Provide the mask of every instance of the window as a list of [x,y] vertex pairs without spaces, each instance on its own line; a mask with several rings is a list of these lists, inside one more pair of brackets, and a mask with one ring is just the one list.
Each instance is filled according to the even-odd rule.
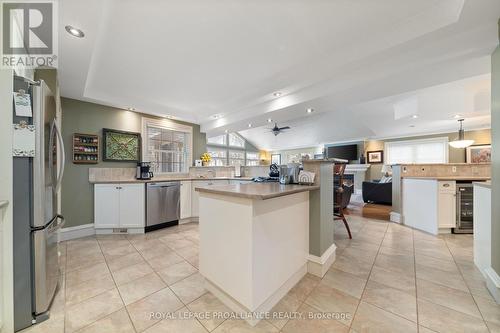
[[258,166],[259,164],[259,153],[257,152],[247,152],[246,155],[246,165],[249,166]]
[[211,155],[212,159],[209,165],[212,166],[223,166],[227,165],[227,150],[223,148],[211,147],[207,147],[207,152]]
[[219,136],[207,138],[207,150],[212,156],[211,166],[233,166],[237,164],[244,167],[245,165],[252,166],[259,165],[259,153],[252,151],[246,151],[246,140],[237,133],[228,133],[230,134],[219,135]]
[[245,151],[236,150],[229,150],[229,165],[234,166],[234,165],[239,164],[240,166],[244,166],[245,164]]
[[387,142],[385,145],[385,164],[392,164],[417,163],[448,163],[448,137],[442,137],[440,138],[418,140],[410,140],[394,142]]
[[231,133],[228,135],[229,141],[229,146],[234,147],[244,148],[245,146],[245,141],[242,137],[235,133]]
[[219,136],[208,138],[207,139],[207,144],[222,145],[227,145],[227,135],[219,135]]
[[169,173],[187,173],[192,160],[192,128],[189,126],[181,125],[168,120],[159,120],[143,118],[143,130],[142,135],[143,139],[142,159],[147,162],[151,162],[152,172],[156,174]]

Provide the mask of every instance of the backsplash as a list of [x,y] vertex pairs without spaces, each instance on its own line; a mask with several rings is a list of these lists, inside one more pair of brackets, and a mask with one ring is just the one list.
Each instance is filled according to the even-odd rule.
[[458,163],[456,164],[406,164],[394,166],[392,168],[401,168],[401,177],[446,177],[450,176],[465,177],[491,177],[491,164],[470,164]]

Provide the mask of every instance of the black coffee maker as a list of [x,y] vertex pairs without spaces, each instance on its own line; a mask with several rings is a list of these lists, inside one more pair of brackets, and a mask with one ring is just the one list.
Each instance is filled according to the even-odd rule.
[[151,163],[147,162],[139,162],[137,163],[136,174],[136,179],[141,180],[148,180],[152,178],[153,177],[153,173],[150,171],[151,167]]

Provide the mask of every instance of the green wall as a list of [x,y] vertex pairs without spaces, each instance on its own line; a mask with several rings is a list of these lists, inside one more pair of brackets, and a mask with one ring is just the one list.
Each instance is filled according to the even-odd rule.
[[[492,110],[491,114],[492,126],[492,203],[496,203],[500,202],[500,47],[497,47],[492,56],[492,104],[491,102]],[[500,274],[500,205],[496,204],[492,204],[492,237],[491,241],[492,251],[492,258],[491,256],[492,267],[499,276]]]
[[[93,223],[93,187],[88,180],[88,171],[90,167],[106,168],[135,167],[135,163],[113,162],[99,162],[98,164],[84,165],[72,163],[72,137],[74,133],[98,134],[102,139],[102,128],[108,128],[127,131],[140,132],[142,124],[141,117],[146,116],[152,118],[156,117],[125,110],[67,98],[62,98],[62,132],[65,146],[66,166],[62,186],[62,213],[66,220],[66,227],[72,227],[89,223]],[[205,134],[200,132],[200,125],[177,121],[176,122],[193,126],[193,159],[197,159],[206,149],[206,139]]]

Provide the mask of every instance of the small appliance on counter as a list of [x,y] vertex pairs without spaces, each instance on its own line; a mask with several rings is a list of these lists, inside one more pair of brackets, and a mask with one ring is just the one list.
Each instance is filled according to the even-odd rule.
[[274,163],[270,165],[270,169],[269,176],[271,178],[279,178],[280,174],[280,169],[278,165]]
[[148,162],[139,162],[137,163],[136,174],[136,179],[141,180],[150,180],[153,176],[153,172],[150,171],[151,167],[151,164]]
[[197,159],[196,161],[195,159],[195,167],[201,167],[203,166],[202,161],[201,159]]
[[282,185],[288,184],[290,183],[290,179],[288,167],[283,165],[281,166],[280,167],[279,176],[279,180],[280,184],[284,184]]
[[299,183],[299,175],[301,167],[299,163],[289,163],[287,173],[288,171],[289,181],[290,183],[295,184]]

